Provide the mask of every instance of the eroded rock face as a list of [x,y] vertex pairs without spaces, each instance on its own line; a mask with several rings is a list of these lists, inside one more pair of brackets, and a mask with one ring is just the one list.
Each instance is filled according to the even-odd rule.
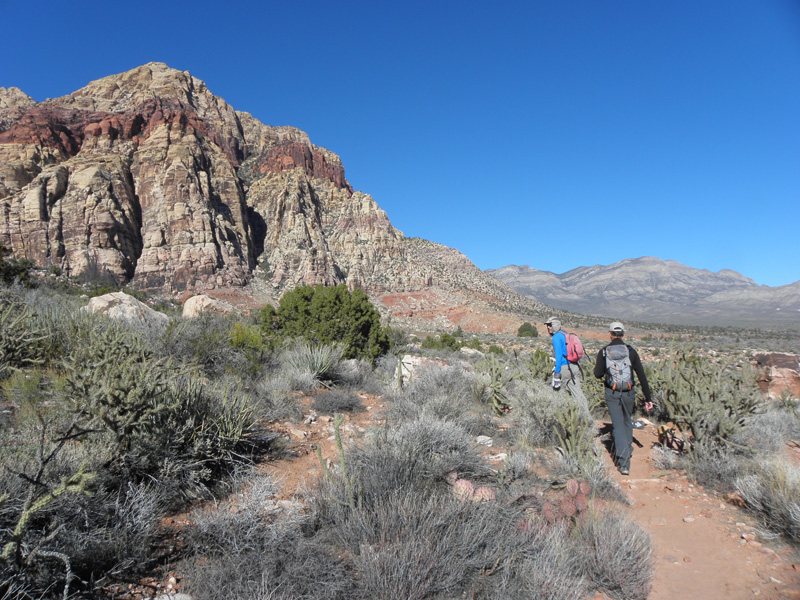
[[59,266],[69,275],[90,277],[99,273],[144,289],[171,292],[245,286],[260,263],[265,286],[274,293],[299,284],[336,284],[342,282],[369,287],[381,257],[391,255],[393,261],[404,256],[403,238],[369,196],[354,192],[344,176],[344,168],[337,155],[311,144],[306,134],[291,127],[269,127],[232,108],[191,75],[154,62],[129,72],[101,79],[68,96],[38,104],[14,88],[0,90],[0,237],[16,256],[29,258],[41,266]]
[[68,275],[86,278],[104,277],[142,289],[182,296],[205,291],[228,292],[248,286],[248,294],[272,301],[296,285],[341,284],[361,288],[378,300],[385,295],[441,286],[444,305],[410,315],[461,324],[467,329],[486,329],[486,318],[469,319],[479,302],[528,309],[534,305],[478,269],[459,252],[421,240],[409,240],[396,230],[371,196],[352,189],[338,155],[312,144],[307,135],[294,127],[270,127],[213,95],[202,81],[160,63],[150,63],[127,72],[97,80],[70,95],[37,103],[16,88],[0,88],[0,242],[10,248],[17,258],[29,258],[41,267],[57,266]]

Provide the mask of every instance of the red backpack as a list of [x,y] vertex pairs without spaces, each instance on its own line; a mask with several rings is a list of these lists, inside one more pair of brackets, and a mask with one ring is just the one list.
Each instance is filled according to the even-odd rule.
[[561,333],[563,333],[565,337],[567,352],[567,360],[572,363],[578,363],[585,353],[583,346],[577,335],[562,330]]

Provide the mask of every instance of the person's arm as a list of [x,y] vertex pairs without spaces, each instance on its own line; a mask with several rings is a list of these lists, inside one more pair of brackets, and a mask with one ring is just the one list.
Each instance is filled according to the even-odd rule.
[[651,392],[643,365],[637,351],[633,348],[629,346],[629,351],[631,359],[631,363],[638,380],[641,386],[645,399],[645,408],[648,413],[653,407],[651,396]]
[[606,370],[606,363],[604,353],[605,347],[598,352],[596,359],[596,363],[593,372],[595,377],[599,379],[604,378]]
[[566,355],[567,357],[566,338],[563,332],[558,332],[552,336],[552,342],[554,351],[555,363],[554,373],[560,373],[562,368],[567,362]]

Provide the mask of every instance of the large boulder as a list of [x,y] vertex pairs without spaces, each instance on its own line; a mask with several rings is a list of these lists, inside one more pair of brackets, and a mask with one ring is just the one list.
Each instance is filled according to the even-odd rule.
[[193,296],[186,300],[183,306],[182,316],[185,318],[193,318],[201,315],[202,313],[209,312],[222,315],[226,315],[235,311],[234,307],[228,303],[211,297],[207,295],[202,294]]
[[754,359],[760,371],[757,380],[760,389],[772,398],[778,398],[786,392],[795,397],[800,397],[800,355],[780,353],[755,354]]
[[141,325],[147,327],[164,327],[170,319],[167,315],[154,310],[134,297],[123,292],[114,292],[92,298],[84,310],[92,314],[103,314],[112,319],[124,322],[131,325]]

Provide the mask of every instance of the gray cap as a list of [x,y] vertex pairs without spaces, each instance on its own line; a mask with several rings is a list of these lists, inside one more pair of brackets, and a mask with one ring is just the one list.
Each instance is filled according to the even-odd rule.
[[616,334],[623,334],[624,332],[624,327],[622,323],[620,322],[614,321],[616,322],[612,322],[609,326],[609,332]]
[[562,325],[560,320],[556,317],[549,317],[545,322],[545,324],[547,324],[551,325],[553,332],[557,332],[557,331],[561,330]]

